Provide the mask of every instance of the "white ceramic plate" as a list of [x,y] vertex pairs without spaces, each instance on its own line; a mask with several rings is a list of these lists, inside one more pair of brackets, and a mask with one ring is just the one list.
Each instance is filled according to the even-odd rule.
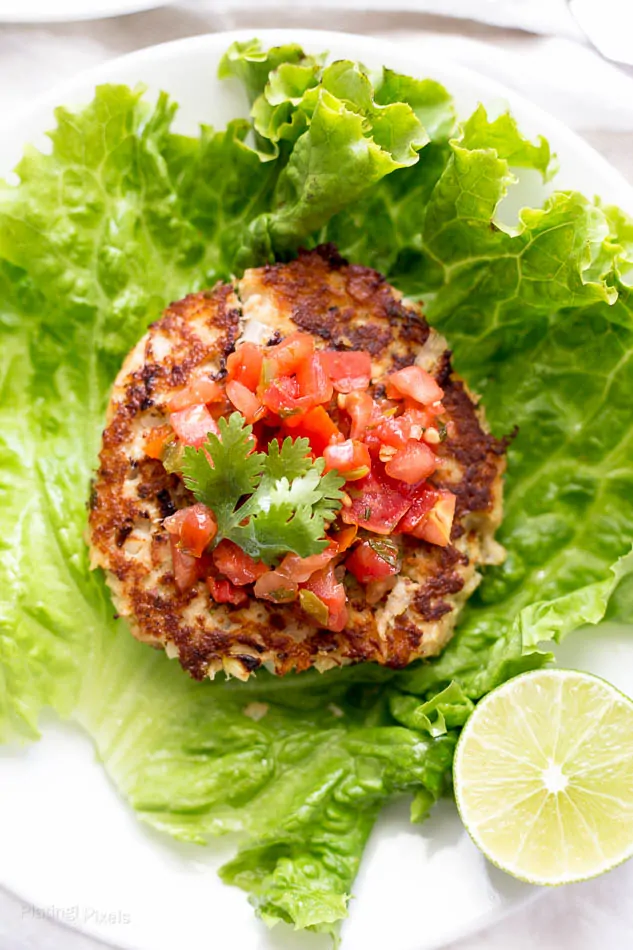
[[[19,752],[0,751],[0,882],[30,905],[43,908],[47,916],[127,950],[206,950],[231,946],[246,950],[324,950],[331,945],[324,937],[279,928],[269,933],[255,918],[242,891],[222,885],[214,872],[235,846],[225,839],[205,849],[179,845],[144,828],[117,796],[94,757],[89,741],[73,728],[48,721],[42,742]],[[354,890],[349,919],[343,927],[343,950],[430,950],[482,927],[539,891],[517,882],[487,864],[466,835],[450,802],[442,802],[422,828],[409,825],[405,802],[386,808],[372,837]],[[76,105],[88,102],[96,82],[146,83],[152,95],[164,88],[182,104],[178,120],[181,131],[193,131],[200,120],[218,125],[247,110],[246,100],[237,85],[216,80],[217,61],[230,42],[248,33],[203,36],[153,48],[108,63],[60,87],[0,133],[0,173],[7,174],[28,140],[47,147],[41,132],[52,126],[52,109],[57,104]],[[480,100],[495,111],[510,105],[525,132],[546,134],[559,155],[561,170],[555,184],[596,194],[633,212],[633,191],[610,165],[556,120],[497,84],[444,60],[423,62],[382,41],[336,33],[280,30],[259,32],[266,46],[295,40],[311,51],[330,50],[331,55],[359,58],[372,68],[385,64],[409,74],[436,77],[454,93],[460,114],[468,114]],[[593,670],[633,696],[633,641],[609,629],[572,638],[562,652],[565,665]],[[521,197],[530,203],[540,200],[543,188],[529,175],[520,186]]]
[[171,0],[0,0],[0,22],[24,23],[29,22],[57,22],[104,18],[143,11],[166,5]]

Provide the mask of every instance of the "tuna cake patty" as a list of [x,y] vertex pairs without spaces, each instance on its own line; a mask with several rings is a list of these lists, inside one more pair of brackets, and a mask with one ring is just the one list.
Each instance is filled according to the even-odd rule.
[[[170,305],[127,357],[113,387],[90,505],[89,538],[92,567],[104,569],[117,613],[125,617],[138,640],[163,648],[198,680],[222,670],[243,680],[263,665],[279,674],[314,666],[321,671],[349,662],[372,661],[396,668],[439,653],[450,638],[462,607],[479,582],[478,564],[499,563],[504,553],[493,537],[502,517],[502,483],[506,444],[488,433],[483,415],[463,381],[453,373],[446,341],[428,326],[418,306],[408,302],[375,270],[345,262],[330,244],[299,253],[297,259],[248,271],[234,285],[220,284]],[[372,593],[349,572],[345,576],[347,620],[342,630],[321,629],[296,602],[280,604],[250,596],[244,604],[215,603],[203,578],[185,592],[176,587],[169,536],[163,520],[196,500],[177,474],[168,473],[160,460],[147,455],[148,438],[169,422],[168,402],[195,378],[224,379],[227,358],[244,340],[262,345],[278,343],[297,329],[314,336],[316,350],[361,350],[370,353],[372,377],[368,392],[377,400],[384,397],[386,375],[415,364],[432,375],[444,392],[436,428],[447,436],[433,447],[439,463],[428,485],[455,496],[455,511],[449,539],[441,545],[407,534],[398,535],[403,563],[399,574]],[[330,412],[338,413],[335,393]]]

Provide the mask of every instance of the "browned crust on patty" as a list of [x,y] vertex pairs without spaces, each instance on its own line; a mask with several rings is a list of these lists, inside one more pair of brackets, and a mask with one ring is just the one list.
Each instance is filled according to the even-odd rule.
[[[219,285],[211,292],[191,295],[169,307],[127,359],[114,387],[91,503],[90,540],[93,565],[105,568],[117,611],[128,618],[134,635],[156,645],[165,645],[198,680],[221,669],[244,678],[265,662],[279,672],[370,660],[400,668],[418,657],[439,651],[449,637],[459,610],[477,582],[476,565],[486,558],[485,547],[499,521],[505,445],[485,431],[476,406],[460,380],[451,373],[449,352],[429,355],[429,364],[445,390],[446,422],[452,421],[453,435],[439,447],[446,464],[433,480],[457,494],[457,511],[451,545],[442,549],[407,536],[399,587],[380,604],[368,606],[364,589],[347,574],[350,619],[342,633],[314,629],[296,604],[281,606],[255,600],[241,608],[213,603],[203,581],[185,596],[174,587],[168,538],[161,519],[192,499],[179,480],[143,453],[144,433],[165,421],[165,402],[199,370],[218,376],[240,333],[240,303],[230,285]],[[345,263],[332,246],[324,246],[290,261],[247,273],[239,288],[245,311],[261,312],[262,299],[272,308],[271,336],[283,336],[297,327],[315,334],[323,347],[366,349],[371,353],[376,378],[412,361],[437,339],[415,305],[405,303],[381,275],[370,269]]]

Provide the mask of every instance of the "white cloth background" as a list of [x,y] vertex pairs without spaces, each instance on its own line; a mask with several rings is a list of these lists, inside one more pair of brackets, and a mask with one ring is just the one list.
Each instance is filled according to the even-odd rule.
[[[415,49],[422,59],[427,48],[500,80],[527,96],[571,126],[607,157],[633,184],[633,76],[604,61],[585,43],[563,0],[280,0],[272,4],[254,0],[187,0],[151,12],[101,21],[50,25],[0,26],[0,116],[19,110],[34,96],[49,90],[55,83],[103,60],[169,39],[225,29],[276,27],[317,27],[384,36]],[[600,950],[627,950],[633,946],[633,863],[629,864],[596,881],[556,890],[484,932],[452,945],[450,950]],[[100,945],[52,923],[25,915],[21,902],[0,891],[0,950],[94,950]]]

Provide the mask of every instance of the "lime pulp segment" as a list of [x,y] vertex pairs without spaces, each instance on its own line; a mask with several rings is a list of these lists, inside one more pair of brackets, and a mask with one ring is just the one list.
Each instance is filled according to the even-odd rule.
[[551,669],[525,673],[498,687],[480,702],[464,728],[457,747],[454,765],[455,796],[462,819],[474,842],[495,865],[521,879],[536,884],[554,885],[591,878],[621,863],[633,854],[633,703],[611,685],[594,676],[580,672]]

